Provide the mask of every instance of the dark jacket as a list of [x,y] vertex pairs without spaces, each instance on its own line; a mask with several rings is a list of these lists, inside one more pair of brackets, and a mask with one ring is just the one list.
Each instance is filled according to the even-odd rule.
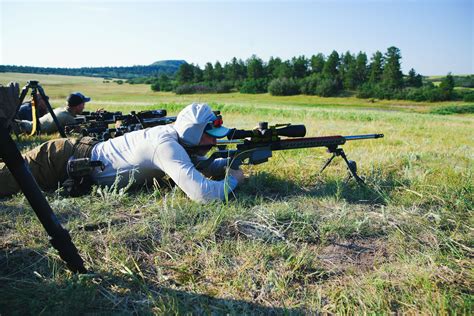
[[[31,101],[29,102],[23,103],[20,107],[17,114],[17,118],[21,120],[25,120],[32,121],[32,108]],[[41,117],[46,114],[46,111],[42,109],[39,109],[39,117]]]

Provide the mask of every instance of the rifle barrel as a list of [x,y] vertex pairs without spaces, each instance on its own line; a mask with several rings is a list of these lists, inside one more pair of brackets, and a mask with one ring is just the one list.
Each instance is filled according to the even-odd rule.
[[[265,142],[259,143],[255,143],[248,141],[244,141],[243,143],[237,144],[237,150],[247,150],[253,148],[268,147],[272,150],[283,150],[304,148],[321,147],[333,148],[334,147],[345,144],[347,140],[357,140],[381,138],[384,134],[368,134],[366,135],[359,135],[341,136],[337,135],[331,136],[313,137],[291,138],[275,141]],[[221,145],[225,145],[222,142]]]
[[384,136],[384,134],[366,134],[364,135],[358,135],[342,136],[347,140],[353,140],[370,139],[383,138]]

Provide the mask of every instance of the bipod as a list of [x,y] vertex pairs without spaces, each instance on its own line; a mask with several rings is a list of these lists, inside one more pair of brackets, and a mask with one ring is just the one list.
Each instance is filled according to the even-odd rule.
[[20,96],[19,102],[20,106],[23,102],[27,94],[29,89],[32,89],[31,94],[35,105],[34,109],[32,106],[32,112],[36,111],[34,117],[36,117],[36,130],[38,134],[41,130],[37,106],[39,104],[38,99],[37,93],[38,91],[47,107],[48,110],[52,117],[54,122],[57,127],[60,134],[62,138],[67,138],[64,129],[61,125],[56,116],[49,102],[49,98],[45,94],[44,90],[37,80],[30,80],[22,89]]
[[327,158],[327,160],[321,169],[320,172],[321,173],[326,169],[333,160],[335,157],[340,156],[342,157],[346,164],[349,172],[349,178],[352,177],[356,180],[359,185],[365,185],[365,183],[363,179],[357,174],[357,166],[356,162],[352,160],[348,160],[346,155],[343,149],[336,146],[331,146],[333,147],[328,147],[328,152],[333,154],[332,155],[328,160]]

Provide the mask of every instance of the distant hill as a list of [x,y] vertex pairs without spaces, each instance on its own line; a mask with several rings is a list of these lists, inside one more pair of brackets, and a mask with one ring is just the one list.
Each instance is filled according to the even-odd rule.
[[158,76],[162,74],[174,75],[180,66],[182,64],[187,62],[183,60],[164,60],[162,61],[157,61],[150,65],[142,65],[118,67],[92,67],[70,68],[42,67],[26,66],[4,65],[0,65],[0,72],[10,72],[25,73],[46,74],[66,75],[75,76],[85,76],[96,77],[129,79],[141,77],[147,77]]
[[161,61],[157,61],[151,64],[150,66],[154,66],[171,67],[175,67],[176,69],[177,70],[181,64],[188,63],[184,60],[165,60]]

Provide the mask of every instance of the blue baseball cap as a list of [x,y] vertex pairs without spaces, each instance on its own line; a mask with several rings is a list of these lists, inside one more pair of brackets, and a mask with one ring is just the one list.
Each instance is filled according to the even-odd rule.
[[223,126],[222,127],[223,122],[221,114],[217,114],[217,115],[213,113],[213,116],[209,123],[205,126],[204,132],[209,135],[216,138],[222,138],[226,136],[227,136],[230,131],[231,130],[227,128]]
[[67,99],[67,102],[69,106],[76,106],[82,103],[88,102],[92,99],[89,97],[87,97],[82,94],[83,93],[77,92],[72,92]]

